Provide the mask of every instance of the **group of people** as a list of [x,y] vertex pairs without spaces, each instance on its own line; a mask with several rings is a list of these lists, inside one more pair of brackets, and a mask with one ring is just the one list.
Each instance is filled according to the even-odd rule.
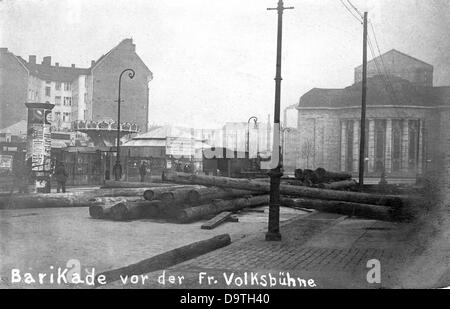
[[192,164],[188,163],[179,162],[175,162],[175,169],[177,172],[192,173],[194,172],[194,166]]
[[[28,193],[29,189],[29,184],[36,180],[36,176],[32,166],[31,157],[22,164],[16,165],[14,174],[15,180],[15,186],[19,193]],[[57,184],[57,192],[59,193],[62,191],[64,194],[66,191],[66,185],[67,179],[69,175],[65,167],[63,162],[56,162],[56,163],[53,169],[52,176],[55,180]]]

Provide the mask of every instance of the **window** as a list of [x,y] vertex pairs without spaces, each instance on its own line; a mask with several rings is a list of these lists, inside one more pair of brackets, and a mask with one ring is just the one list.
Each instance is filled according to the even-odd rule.
[[61,90],[61,83],[60,82],[56,82],[55,87],[56,90]]
[[51,87],[45,87],[45,95],[49,97],[51,96]]
[[72,98],[70,97],[64,97],[64,101],[63,105],[66,106],[71,106],[72,104]]
[[64,90],[66,91],[70,91],[71,89],[71,83],[69,82],[65,82],[64,85]]
[[66,122],[70,122],[70,113],[66,112],[64,112],[63,115],[63,121]]
[[61,96],[55,96],[55,105],[61,105]]

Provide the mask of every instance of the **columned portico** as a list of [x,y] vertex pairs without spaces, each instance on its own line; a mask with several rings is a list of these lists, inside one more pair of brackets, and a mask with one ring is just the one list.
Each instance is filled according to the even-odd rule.
[[[424,123],[422,119],[398,118],[369,118],[367,124],[368,128],[366,132],[367,136],[367,143],[365,156],[368,158],[367,175],[380,176],[383,170],[389,175],[412,177],[422,173],[423,147],[424,143],[423,138]],[[356,119],[343,119],[341,122],[341,136],[340,167],[341,171],[350,172],[354,174],[358,174],[359,160],[360,120]]]

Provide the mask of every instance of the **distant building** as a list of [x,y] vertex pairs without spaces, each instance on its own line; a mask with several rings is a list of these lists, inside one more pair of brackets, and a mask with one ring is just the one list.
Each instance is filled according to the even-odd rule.
[[0,48],[0,82],[0,129],[4,128],[26,119],[26,112],[25,103],[50,103],[55,105],[52,115],[52,125],[54,131],[71,131],[73,121],[80,120],[88,120],[99,121],[106,120],[113,121],[117,119],[117,103],[118,79],[121,72],[125,69],[130,68],[135,70],[136,74],[131,82],[127,75],[122,78],[122,89],[121,122],[130,122],[138,124],[142,131],[147,131],[148,115],[149,83],[152,79],[152,73],[137,54],[132,39],[125,39],[96,61],[91,61],[91,68],[78,68],[73,64],[69,67],[60,66],[57,62],[52,65],[50,56],[44,57],[41,63],[37,63],[34,55],[29,56],[27,61],[21,57],[15,55],[6,48]]
[[[433,85],[433,66],[413,57],[393,49],[384,54],[371,60],[367,65],[367,77],[369,78],[384,74],[399,77],[408,81],[415,86],[432,87]],[[362,82],[362,65],[355,69],[355,83]]]
[[[441,141],[446,141],[445,137],[448,114],[450,110],[450,87],[433,87],[433,69],[431,65],[395,50],[392,50],[368,63],[367,110],[365,130],[365,165],[366,175],[379,177],[383,169],[390,177],[414,177],[436,167],[442,163],[444,148]],[[297,168],[313,168],[322,167],[332,170],[346,171],[357,175],[359,166],[360,122],[362,89],[361,84],[361,66],[355,69],[355,84],[343,89],[312,89],[301,97],[298,106],[298,137]],[[388,74],[384,74],[383,65]]]

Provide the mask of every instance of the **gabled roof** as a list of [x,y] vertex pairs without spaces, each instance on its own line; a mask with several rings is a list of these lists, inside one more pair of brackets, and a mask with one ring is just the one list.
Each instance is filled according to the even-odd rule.
[[[379,63],[384,59],[390,56],[394,56],[396,55],[398,56],[407,58],[415,62],[424,66],[429,66],[427,67],[433,68],[433,66],[421,60],[404,53],[399,51],[395,49],[391,49],[391,50],[375,58],[374,58],[368,62],[369,64],[375,62]],[[362,69],[362,65],[359,66],[355,68],[357,70]]]
[[[133,49],[135,48],[133,42],[131,38],[127,38],[127,39],[122,40],[119,44],[114,47],[105,54],[103,54],[100,58],[96,60],[92,66],[90,68],[91,71],[95,70],[101,63],[105,59],[110,55],[117,49],[120,47],[124,46],[128,46],[129,49],[132,46]],[[139,60],[146,70],[148,74],[149,78],[149,81],[153,79],[153,74],[147,66],[137,54],[134,50],[133,51]]]
[[1,133],[7,133],[15,135],[22,135],[27,133],[27,122],[26,120],[22,120],[10,126],[4,128],[0,130]]

